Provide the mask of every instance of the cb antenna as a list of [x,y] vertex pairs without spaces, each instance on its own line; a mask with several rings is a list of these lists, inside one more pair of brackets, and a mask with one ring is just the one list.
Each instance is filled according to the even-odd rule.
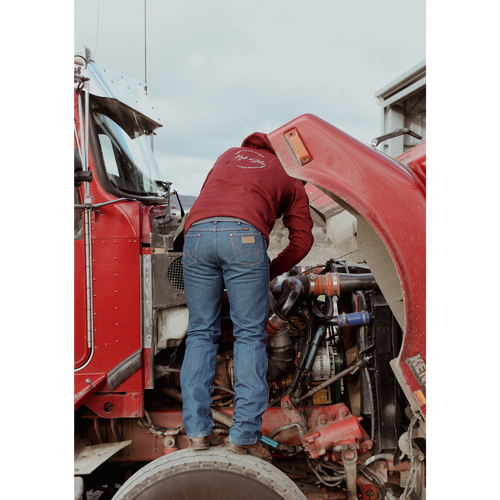
[[146,0],[144,0],[144,53],[145,73],[145,88],[144,86],[145,95],[147,95],[147,58],[146,60],[147,55],[147,51],[146,28]]

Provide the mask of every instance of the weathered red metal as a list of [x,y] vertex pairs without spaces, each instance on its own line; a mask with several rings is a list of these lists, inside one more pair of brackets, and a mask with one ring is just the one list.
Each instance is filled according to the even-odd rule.
[[[420,354],[425,360],[426,294],[426,242],[425,187],[420,178],[409,168],[362,143],[316,116],[307,114],[299,117],[269,134],[269,139],[288,173],[316,186],[329,197],[346,203],[369,223],[383,242],[394,263],[402,289],[404,302],[404,336],[402,348],[394,369],[399,371],[407,396],[411,397],[417,391],[422,389],[421,382],[415,376],[406,362],[408,358]],[[293,128],[297,130],[313,160],[304,165],[299,164],[285,137],[286,133]],[[418,399],[414,398],[425,418],[426,406],[420,406]]]
[[[140,254],[141,243],[142,205],[134,200],[101,207],[97,210],[92,211],[92,232],[91,236],[93,304],[93,328],[94,342],[92,347],[88,348],[85,290],[85,261],[84,240],[75,240],[75,335],[74,339],[75,351],[75,369],[82,367],[92,354],[89,364],[76,372],[79,376],[94,373],[110,373],[137,353],[140,358],[141,347]],[[119,386],[112,389],[122,392],[141,392],[144,388],[144,376],[138,372],[122,380],[118,377]],[[92,205],[107,202],[117,199],[105,190],[100,181],[98,175],[94,175],[93,181],[89,183]],[[80,129],[79,114],[75,97],[75,121],[78,133]],[[95,172],[96,168],[91,150],[89,158],[89,168]],[[133,407],[132,413],[123,416],[132,416],[137,413],[137,408]],[[80,195],[83,200],[83,186],[80,186]],[[107,379],[104,390],[109,389]],[[122,404],[122,408],[129,408],[128,404]]]
[[349,444],[355,444],[359,446],[358,455],[369,451],[372,447],[372,443],[364,430],[359,424],[358,418],[353,415],[345,405],[341,404],[320,408],[323,410],[318,413],[316,426],[309,425],[309,429],[306,435],[301,438],[304,450],[310,454],[311,458],[316,459],[338,446]]
[[[300,413],[292,407],[285,406],[269,408],[263,415],[262,433],[266,436],[271,436],[279,442],[288,446],[305,444],[311,451],[311,457],[316,458],[322,456],[334,446],[345,444],[358,443],[360,447],[358,455],[367,452],[371,444],[369,437],[359,424],[358,419],[342,404],[321,407],[305,407],[304,413],[309,431],[301,438],[298,425],[290,427],[290,424],[300,424],[304,421]],[[164,453],[162,441],[147,430],[131,421],[123,424],[122,435],[123,440],[133,439],[133,444],[122,453],[127,453],[127,460],[134,461],[151,461]],[[182,410],[179,408],[174,410],[152,411],[148,413],[153,425],[167,429],[178,429],[182,427]],[[99,412],[100,416],[117,418],[118,414],[106,413],[105,408],[109,410],[109,406],[103,406],[119,400],[118,395],[107,394],[102,396],[98,394],[92,399],[98,401],[91,409]],[[179,450],[190,446],[188,439],[184,434],[174,434],[176,441],[175,445]],[[232,418],[233,408],[219,408],[220,412]],[[124,456],[118,455],[111,460],[122,460]],[[276,433],[283,426],[289,427]]]
[[426,185],[426,142],[424,142],[415,147],[408,151],[397,157],[396,160],[404,164],[415,172],[424,185]]

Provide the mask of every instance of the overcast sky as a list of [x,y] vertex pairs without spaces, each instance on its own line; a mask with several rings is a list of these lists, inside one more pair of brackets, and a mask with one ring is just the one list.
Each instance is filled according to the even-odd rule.
[[84,44],[93,51],[98,64],[147,83],[148,95],[163,125],[155,138],[155,152],[165,180],[169,180],[180,194],[198,195],[205,176],[219,155],[230,147],[238,146],[246,136],[255,131],[268,133],[304,113],[313,113],[367,144],[380,133],[380,109],[374,97],[375,92],[426,58],[425,0],[419,0],[341,0],[194,0],[188,1],[142,0],[75,0],[74,23],[75,54]]

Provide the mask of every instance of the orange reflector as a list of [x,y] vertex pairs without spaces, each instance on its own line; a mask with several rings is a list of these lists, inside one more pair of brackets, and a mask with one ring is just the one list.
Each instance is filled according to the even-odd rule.
[[422,406],[426,404],[426,398],[422,390],[419,390],[414,393],[414,394],[420,406]]
[[312,158],[304,144],[296,128],[293,128],[285,133],[284,135],[289,145],[296,157],[300,164],[300,165],[304,165],[312,161]]

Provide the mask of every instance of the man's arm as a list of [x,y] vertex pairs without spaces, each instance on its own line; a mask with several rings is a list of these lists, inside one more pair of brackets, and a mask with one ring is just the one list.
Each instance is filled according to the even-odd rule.
[[287,271],[300,262],[309,252],[312,246],[314,239],[312,232],[313,223],[310,213],[309,203],[305,189],[301,182],[297,180],[292,198],[283,215],[283,224],[288,230],[289,245],[271,262],[270,271],[270,278],[271,280]]

